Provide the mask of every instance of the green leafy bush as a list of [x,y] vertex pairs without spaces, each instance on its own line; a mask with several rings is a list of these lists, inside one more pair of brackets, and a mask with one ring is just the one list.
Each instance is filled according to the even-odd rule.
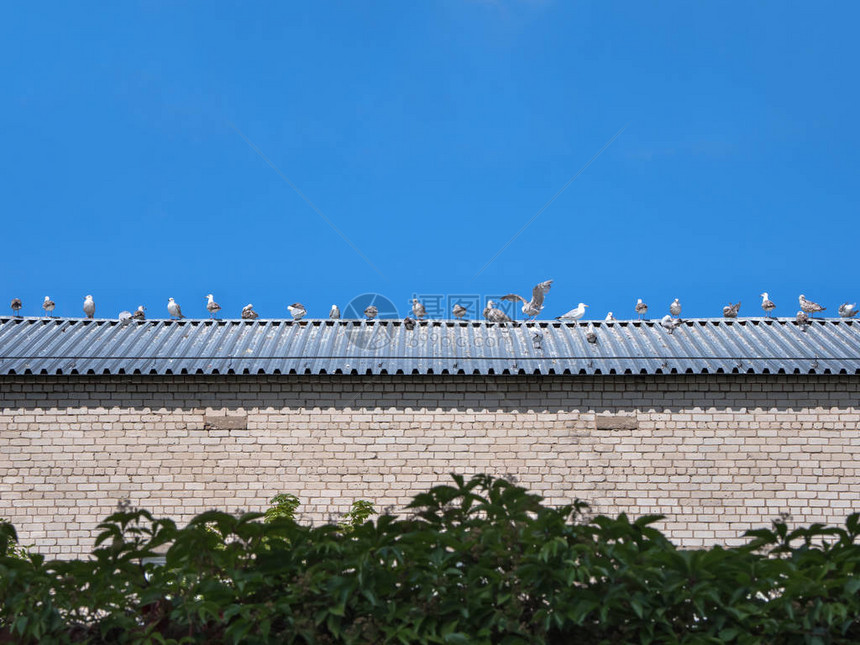
[[[583,517],[586,505],[578,501],[562,508],[545,507],[540,498],[506,481],[482,476],[431,489],[415,498],[405,519],[382,515],[374,522],[361,504],[339,525],[303,526],[287,515],[203,513],[183,528],[142,510],[118,512],[105,520],[90,560],[47,561],[40,555],[12,556],[16,535],[10,524],[0,524],[0,642],[31,643],[494,643],[860,643],[860,515],[850,515],[844,528],[815,525],[790,531],[784,523],[749,533],[750,542],[741,548],[678,549],[652,526],[658,517]],[[164,564],[152,562],[162,552]]]

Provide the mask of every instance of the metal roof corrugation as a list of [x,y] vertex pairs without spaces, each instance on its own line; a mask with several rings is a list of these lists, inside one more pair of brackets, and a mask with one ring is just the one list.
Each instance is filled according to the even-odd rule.
[[0,318],[0,375],[31,374],[354,374],[642,374],[681,373],[811,373],[860,374],[860,320],[817,319],[804,330],[792,320],[724,319],[687,320],[671,335],[655,321],[593,322],[599,341],[593,345],[586,341],[587,323],[534,322],[497,325],[481,321],[425,321],[410,331],[399,321],[340,320],[186,321],[156,320],[126,324],[107,320],[23,318]]

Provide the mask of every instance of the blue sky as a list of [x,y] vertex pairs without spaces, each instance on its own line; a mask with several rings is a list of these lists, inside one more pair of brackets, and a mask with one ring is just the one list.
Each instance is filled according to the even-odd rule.
[[[743,300],[741,315],[759,315],[759,292],[769,291],[780,315],[793,315],[801,292],[834,310],[843,300],[859,301],[857,238],[860,231],[858,83],[860,5],[852,3],[639,3],[453,0],[427,3],[164,2],[4,4],[0,11],[0,52],[4,61],[0,169],[6,251],[0,259],[0,297],[24,299],[24,314],[35,315],[45,294],[54,298],[60,315],[79,316],[84,295],[94,294],[99,317],[146,304],[151,317],[166,317],[166,298],[174,296],[188,316],[204,317],[205,295],[211,291],[230,317],[251,301],[263,317],[286,317],[286,305],[299,300],[316,317],[364,292],[383,293],[406,312],[412,294],[526,294],[537,281],[555,279],[542,319],[558,315],[584,300],[592,317],[632,317],[636,298],[644,298],[660,316],[678,296],[688,317],[715,316],[730,301]],[[622,133],[478,276],[480,269],[621,129]]]

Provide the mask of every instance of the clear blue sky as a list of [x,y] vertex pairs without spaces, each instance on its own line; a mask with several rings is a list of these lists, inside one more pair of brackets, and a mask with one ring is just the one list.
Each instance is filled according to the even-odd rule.
[[[728,301],[743,300],[741,314],[758,315],[759,293],[768,290],[782,315],[794,315],[800,292],[834,310],[843,300],[860,300],[860,215],[859,4],[842,2],[687,3],[450,0],[439,2],[240,2],[5,3],[0,10],[0,54],[3,60],[2,145],[0,152],[4,246],[0,267],[0,297],[22,297],[25,315],[37,314],[43,296],[51,295],[61,315],[80,316],[84,294],[94,294],[100,317],[145,304],[151,317],[166,317],[166,300],[173,295],[189,316],[205,316],[205,295],[212,291],[230,317],[251,301],[263,317],[287,317],[286,304],[301,301],[315,317],[363,292],[383,293],[406,311],[411,294],[526,294],[538,280],[555,279],[542,319],[558,315],[584,300],[592,317],[632,317],[637,296],[661,316],[674,296],[682,299],[685,316],[717,316]],[[624,132],[479,276],[480,269],[624,126]],[[374,268],[327,224],[244,139],[240,131],[349,239]]]

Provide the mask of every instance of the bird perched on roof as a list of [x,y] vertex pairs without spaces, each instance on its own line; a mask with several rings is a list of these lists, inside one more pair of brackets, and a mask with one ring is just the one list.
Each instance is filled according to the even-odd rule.
[[735,304],[729,303],[729,305],[723,308],[723,316],[726,318],[737,318],[741,305],[740,301]]
[[145,307],[141,304],[136,311],[132,314],[133,320],[143,321],[146,319],[145,312]]
[[577,307],[558,317],[556,317],[556,320],[561,320],[566,322],[570,322],[579,320],[585,315],[585,310],[588,306],[587,304],[580,302]]
[[819,312],[826,310],[826,308],[812,301],[806,299],[802,293],[799,297],[799,302],[801,310],[806,313],[814,317],[814,313]]
[[174,317],[180,319],[184,318],[183,314],[182,314],[180,305],[174,301],[174,298],[170,297],[168,301],[167,309],[170,316],[172,319]]
[[535,285],[533,289],[531,300],[527,301],[523,297],[516,294],[508,294],[501,297],[502,300],[511,301],[519,301],[523,303],[521,310],[529,319],[533,319],[542,311],[545,295],[551,288],[553,280],[548,280]]
[[804,332],[809,324],[809,317],[806,312],[802,311],[797,311],[796,318],[796,323],[803,328]]
[[307,312],[305,308],[302,304],[297,302],[292,304],[287,307],[293,319],[297,321],[302,319],[306,314]]
[[769,317],[771,316],[771,312],[775,309],[775,304],[769,297],[769,293],[765,292],[761,294],[762,300],[761,306],[764,311],[766,316]]
[[616,320],[614,316],[612,311],[609,311],[605,319],[605,321],[614,321]]
[[335,320],[340,319],[341,315],[339,308],[335,303],[331,307],[329,315],[329,319]]
[[378,309],[375,305],[370,305],[364,309],[364,314],[368,320],[373,320],[378,314]]
[[661,319],[660,324],[670,334],[674,333],[675,329],[682,325],[684,323],[680,318],[674,319],[671,315],[667,314]]
[[483,316],[488,322],[499,323],[512,322],[510,318],[501,310],[495,308],[495,302],[492,300],[488,300],[487,304],[483,312]]
[[640,320],[647,314],[648,308],[647,304],[642,301],[642,299],[637,299],[637,303],[635,307],[635,310],[638,315]]
[[253,310],[253,304],[249,303],[249,304],[245,306],[242,310],[241,314],[241,318],[245,320],[254,320],[258,318],[258,313]]
[[463,306],[458,303],[454,305],[453,310],[453,315],[458,319],[462,319],[467,312],[467,308]]
[[414,316],[419,320],[420,320],[427,316],[425,306],[417,299],[412,299],[412,311]]
[[678,298],[675,298],[673,302],[670,305],[669,309],[671,315],[675,317],[679,317],[681,313],[682,309],[681,304]]
[[408,330],[411,331],[413,330],[416,324],[415,320],[414,320],[410,317],[406,317],[403,322],[404,327]]
[[126,326],[130,324],[133,320],[133,316],[131,312],[127,311],[121,311],[118,315],[118,319],[122,326]]
[[49,296],[45,296],[42,306],[43,310],[51,317],[53,312],[55,308],[55,302],[51,300]]
[[843,303],[838,310],[840,317],[845,318],[852,318],[858,314],[858,309],[856,304]]
[[217,312],[221,310],[221,306],[217,303],[214,300],[213,294],[209,293],[206,297],[208,300],[206,307],[210,315],[210,319],[216,317]]
[[83,305],[83,310],[88,319],[93,319],[95,311],[95,306],[94,301],[92,295],[86,295]]
[[592,323],[589,323],[586,332],[586,338],[587,342],[593,344],[597,343],[598,338],[594,327]]
[[12,298],[10,305],[14,316],[20,316],[20,311],[22,307],[22,303],[21,299],[17,298]]

